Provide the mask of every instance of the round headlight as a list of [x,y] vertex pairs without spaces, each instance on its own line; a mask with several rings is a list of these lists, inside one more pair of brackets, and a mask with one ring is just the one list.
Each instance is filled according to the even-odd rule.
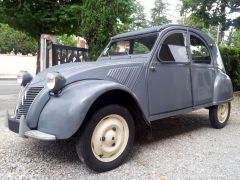
[[26,84],[30,82],[32,79],[33,78],[31,74],[26,71],[20,71],[17,76],[17,82],[22,86],[26,86]]
[[55,86],[55,81],[56,83],[55,78],[55,74],[53,73],[48,73],[46,78],[46,82],[47,86],[49,89],[53,89]]
[[20,71],[17,76],[17,82],[20,84],[22,84],[23,76],[23,71]]
[[56,72],[51,72],[53,73],[48,73],[46,77],[46,84],[48,88],[54,92],[59,90],[64,86],[66,81],[65,79],[60,73]]

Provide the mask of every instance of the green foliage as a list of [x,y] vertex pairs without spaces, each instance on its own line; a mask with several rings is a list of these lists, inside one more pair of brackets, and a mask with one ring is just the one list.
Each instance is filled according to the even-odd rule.
[[231,19],[226,16],[230,13],[238,12],[240,8],[240,1],[238,0],[181,0],[182,3],[181,14],[190,14],[190,17],[196,18],[203,24],[205,28],[209,28],[211,26],[216,26],[220,25],[220,35],[219,42],[221,42],[223,37],[224,37],[224,31],[226,31],[230,26],[239,27],[240,27],[240,16],[235,18],[236,19]]
[[135,43],[134,46],[134,54],[139,54],[148,53],[149,51],[150,50],[146,47],[148,46],[146,46],[141,43]]
[[133,13],[135,0],[113,0],[109,1],[103,0],[90,0],[86,1],[80,0],[40,0],[42,1],[36,0],[23,1],[15,0],[5,0],[0,2],[0,23],[5,23],[16,29],[23,31],[27,33],[38,41],[42,33],[48,34],[61,35],[65,34],[81,36],[85,38],[89,44],[90,58],[96,59],[109,39],[110,36],[117,34],[125,23],[131,23],[131,14]]
[[232,46],[240,48],[240,29],[237,30],[236,30],[232,33],[232,37],[231,44]]
[[196,28],[201,30],[206,33],[210,36],[216,41],[217,39],[217,28],[218,28],[217,26],[213,26],[211,25],[207,27],[206,27],[204,23],[199,17],[192,15],[188,17],[183,17],[185,18],[178,22],[181,24],[188,25]]
[[220,46],[222,47],[219,47],[224,64],[226,70],[228,75],[229,75],[232,81],[233,87],[235,91],[239,91],[240,89],[240,48],[236,48],[232,47]]
[[135,0],[113,0],[109,1],[101,0],[98,1],[94,0],[85,1],[81,7],[81,24],[79,29],[80,35],[84,37],[88,42],[90,55],[90,59],[95,59],[99,56],[101,52],[108,42],[110,37],[117,34],[123,30],[124,24],[132,23],[132,19],[130,17],[134,10],[134,4]]
[[77,28],[79,28],[78,20],[81,18],[79,13],[81,8],[80,7],[83,1],[79,0],[70,1],[54,0],[55,1],[49,0],[40,0],[42,1],[35,0],[27,1],[9,0],[0,1],[0,22],[8,24],[12,27],[19,30],[24,31],[37,40],[39,40],[41,33],[54,34],[73,34],[77,32]]
[[76,38],[75,40],[76,36],[72,35],[63,34],[65,35],[56,36],[57,42],[59,44],[65,45],[68,46],[76,46]]
[[131,18],[130,16],[132,22],[129,24],[125,24],[126,28],[122,30],[124,31],[125,30],[131,31],[138,30],[142,28],[145,28],[149,26],[147,19],[146,21],[146,16],[144,12],[144,7],[139,3],[141,2],[137,1],[134,4],[134,12],[131,16]]
[[37,51],[37,44],[36,40],[30,37],[26,34],[22,32],[14,30],[14,29],[5,24],[0,24],[0,53],[5,54],[13,52],[14,54],[21,53],[24,55],[29,54],[31,54],[35,55]]
[[234,26],[238,27],[240,24],[236,21],[240,20],[240,17],[236,18],[232,20],[227,18],[227,9],[229,9],[231,13],[238,12],[240,7],[240,1],[238,0],[188,0],[181,0],[183,5],[181,9],[181,13],[183,14],[184,12],[189,13],[189,12],[195,16],[200,18],[205,24],[206,28],[210,25],[218,25],[219,23],[223,26],[224,30],[231,25]]
[[171,21],[167,19],[167,17],[165,16],[167,8],[167,4],[162,1],[164,0],[155,0],[154,6],[155,7],[151,9],[151,18],[152,20],[151,25],[154,26],[158,26],[162,24],[170,23]]

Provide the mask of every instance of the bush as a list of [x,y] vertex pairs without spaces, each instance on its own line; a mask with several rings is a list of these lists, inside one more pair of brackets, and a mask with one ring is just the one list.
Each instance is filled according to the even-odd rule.
[[15,54],[16,54],[20,53],[24,55],[31,54],[35,55],[37,51],[37,41],[26,34],[22,32],[14,30],[14,29],[5,24],[0,24],[0,53],[7,54],[12,52]]
[[56,36],[57,42],[59,44],[65,45],[67,46],[71,46],[75,47],[77,44],[77,40],[76,42],[75,37],[74,35],[70,35],[64,34],[65,35]]
[[236,48],[232,47],[220,46],[222,47],[219,47],[226,71],[227,73],[230,77],[232,81],[234,91],[239,91],[240,89],[240,48]]

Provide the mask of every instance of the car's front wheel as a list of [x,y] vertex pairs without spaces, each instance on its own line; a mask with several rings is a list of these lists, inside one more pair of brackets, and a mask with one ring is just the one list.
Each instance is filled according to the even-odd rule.
[[209,111],[209,115],[211,126],[218,129],[223,128],[227,123],[230,115],[231,105],[229,101],[228,103],[226,103],[211,107]]
[[133,119],[131,115],[127,109],[122,106],[118,105],[108,105],[95,112],[89,120],[86,126],[78,139],[76,146],[76,149],[79,156],[90,168],[98,172],[102,172],[110,170],[115,168],[122,164],[132,148],[134,140],[135,132],[135,127]]

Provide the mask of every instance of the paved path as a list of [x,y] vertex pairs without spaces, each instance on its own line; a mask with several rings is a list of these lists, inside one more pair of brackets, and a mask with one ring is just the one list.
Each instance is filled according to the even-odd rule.
[[11,95],[18,94],[19,88],[19,84],[18,84],[16,79],[10,80],[6,80],[0,79],[0,95]]

